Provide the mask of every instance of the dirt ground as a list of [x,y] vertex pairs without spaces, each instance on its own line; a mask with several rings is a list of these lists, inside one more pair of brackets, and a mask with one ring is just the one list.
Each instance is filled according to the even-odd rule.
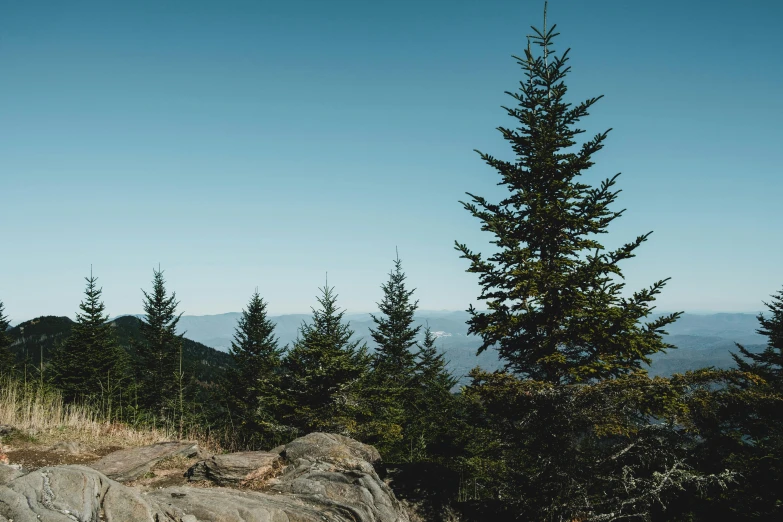
[[49,448],[33,445],[28,443],[21,447],[13,445],[5,445],[5,454],[8,459],[8,464],[18,464],[28,470],[34,470],[42,467],[49,466],[71,464],[84,464],[98,459],[103,456],[123,448],[116,446],[107,446],[95,448],[94,450],[76,453],[71,453],[53,450]]

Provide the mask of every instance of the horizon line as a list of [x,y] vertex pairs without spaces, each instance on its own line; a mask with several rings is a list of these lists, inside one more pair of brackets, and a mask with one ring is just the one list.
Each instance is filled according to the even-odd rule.
[[[741,311],[711,310],[697,309],[695,310],[684,310],[684,314],[705,316],[709,315],[732,314],[755,315],[765,313],[765,310]],[[66,317],[73,320],[72,316],[64,315],[43,315],[21,320],[13,320],[9,321],[9,328],[26,322],[43,317]],[[213,314],[187,314],[183,313],[181,317],[214,317],[233,314],[240,315],[242,312],[233,311]],[[416,311],[416,314],[425,313],[466,313],[466,310],[430,309],[421,309]],[[266,315],[271,318],[276,317],[293,316],[304,315],[308,316],[312,315],[312,311],[308,312],[270,313]],[[109,321],[113,321],[118,318],[130,316],[140,317],[144,315],[143,313],[124,313],[113,316],[109,316]],[[346,316],[377,314],[381,312],[377,311],[365,312],[345,312]],[[651,316],[669,314],[675,312],[668,310],[652,312]],[[476,310],[480,312],[485,312],[489,310]]]

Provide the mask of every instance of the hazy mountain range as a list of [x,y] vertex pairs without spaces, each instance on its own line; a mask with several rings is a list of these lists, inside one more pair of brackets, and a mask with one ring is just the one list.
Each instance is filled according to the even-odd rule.
[[[752,351],[760,351],[766,343],[767,338],[755,332],[759,325],[754,313],[719,313],[705,315],[685,314],[667,330],[666,341],[678,347],[665,354],[654,355],[650,374],[667,376],[675,373],[707,367],[728,368],[734,365],[730,353],[737,351],[734,342],[739,342]],[[229,350],[240,313],[227,313],[218,315],[182,316],[179,324],[179,331],[186,339],[184,355],[199,380],[210,381],[214,379],[216,370],[230,363]],[[493,348],[477,356],[476,352],[481,343],[477,337],[467,335],[468,313],[463,311],[421,311],[415,315],[415,325],[428,325],[437,337],[437,345],[444,352],[452,372],[458,377],[464,377],[475,365],[491,371],[501,368],[502,364]],[[15,325],[8,330],[14,342],[12,348],[21,355],[27,354],[35,364],[42,357],[48,359],[51,348],[69,334],[73,321],[65,317],[41,317]],[[275,331],[281,346],[292,345],[302,324],[311,320],[310,314],[290,314],[269,317],[276,325]],[[346,314],[344,318],[355,332],[354,339],[363,339],[372,351],[374,345],[370,333],[374,323],[369,313],[359,314]],[[124,316],[113,319],[120,343],[131,351],[131,340],[139,337],[137,316]]]
[[[650,371],[656,375],[665,375],[710,366],[721,368],[730,368],[734,364],[729,352],[736,352],[735,341],[754,351],[760,351],[766,343],[767,338],[755,332],[759,325],[755,314],[745,313],[719,313],[705,315],[685,314],[668,329],[667,341],[679,348],[654,356]],[[445,352],[451,368],[459,376],[467,374],[470,369],[478,365],[489,370],[499,369],[502,365],[493,349],[476,356],[476,352],[481,343],[476,336],[468,336],[466,321],[470,315],[463,311],[421,311],[415,315],[415,325],[429,324],[431,329],[438,337],[437,345]],[[183,316],[179,324],[180,330],[186,337],[222,351],[228,350],[240,313],[235,312],[216,315],[196,316]],[[307,314],[269,316],[276,324],[276,333],[281,345],[291,344],[296,338],[298,330],[304,321],[309,321],[311,316]],[[355,338],[363,338],[372,349],[373,344],[369,329],[375,326],[369,314],[346,314],[345,318],[355,332]]]

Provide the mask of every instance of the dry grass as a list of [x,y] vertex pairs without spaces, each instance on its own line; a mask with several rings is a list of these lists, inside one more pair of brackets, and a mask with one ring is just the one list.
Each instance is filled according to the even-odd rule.
[[271,465],[261,467],[251,472],[240,482],[239,487],[241,489],[246,489],[258,491],[262,491],[266,489],[272,480],[281,474],[285,466],[282,459],[274,460]]
[[[28,445],[50,445],[63,440],[77,441],[92,447],[118,446],[123,447],[140,446],[163,441],[176,440],[178,433],[173,429],[145,427],[136,428],[120,422],[107,420],[94,409],[82,404],[64,404],[61,396],[57,391],[24,388],[21,383],[4,378],[0,383],[0,425],[10,425],[18,431],[14,441]],[[204,448],[215,449],[215,443],[197,433],[187,433],[184,438],[198,442]]]
[[186,470],[196,463],[200,459],[196,458],[189,458],[182,455],[174,455],[162,459],[155,464],[152,468],[153,471],[160,470],[160,471],[175,470]]

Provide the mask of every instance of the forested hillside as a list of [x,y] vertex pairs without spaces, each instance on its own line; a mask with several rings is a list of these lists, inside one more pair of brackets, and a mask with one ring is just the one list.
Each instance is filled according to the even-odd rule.
[[[62,343],[71,333],[75,321],[67,317],[45,316],[26,321],[8,329],[7,333],[11,340],[11,350],[22,365],[26,359],[31,373],[39,370],[42,355],[45,364],[51,360],[52,351],[55,346]],[[229,354],[183,337],[183,358],[185,371],[201,382],[210,383],[217,382],[227,367],[233,363]],[[133,316],[117,317],[109,323],[113,326],[119,344],[133,358],[136,354],[134,344],[141,342],[142,338],[139,326],[141,320]]]

